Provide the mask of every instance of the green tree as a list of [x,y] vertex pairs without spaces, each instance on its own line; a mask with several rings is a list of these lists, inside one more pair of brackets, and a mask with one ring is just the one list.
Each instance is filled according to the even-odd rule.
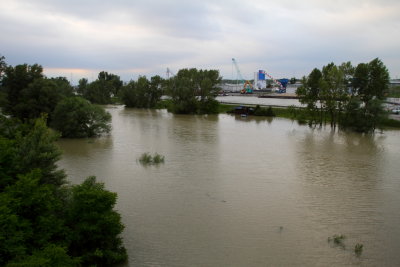
[[0,191],[5,189],[5,187],[14,183],[18,174],[26,174],[36,169],[40,169],[42,174],[40,182],[59,186],[65,184],[65,174],[62,170],[58,170],[56,163],[59,160],[61,153],[57,146],[53,142],[59,137],[53,131],[47,128],[45,118],[41,118],[36,120],[32,128],[27,131],[20,126],[13,126],[7,125],[7,119],[3,118],[0,122],[0,145],[2,149],[0,156],[1,163],[0,172],[2,176],[0,180]]
[[382,100],[388,89],[389,79],[389,75],[386,67],[379,59],[375,59],[368,63],[361,63],[355,68],[348,62],[343,63],[338,67],[333,62],[323,67],[322,72],[317,69],[313,70],[308,77],[303,77],[303,86],[299,88],[296,92],[300,98],[300,102],[307,105],[307,109],[311,114],[312,119],[311,123],[316,122],[315,116],[319,100],[320,122],[330,120],[332,128],[338,126],[349,129],[361,132],[369,132],[374,131],[386,115],[382,106]]
[[99,104],[107,104],[111,103],[111,90],[112,89],[107,86],[107,82],[103,80],[96,80],[89,84],[88,85],[85,92],[84,97],[92,103]]
[[167,85],[169,94],[172,99],[172,111],[175,113],[183,113],[187,114],[194,113],[216,113],[218,110],[218,104],[215,100],[215,97],[220,89],[218,86],[221,80],[218,70],[198,70],[193,68],[191,69],[181,69],[174,77],[169,80]]
[[62,213],[62,201],[58,196],[57,189],[54,185],[42,183],[43,177],[39,169],[25,175],[18,175],[17,181],[13,184],[7,187],[0,195],[0,199],[2,215],[0,217],[0,260],[2,265],[11,260],[25,257],[32,254],[33,251],[46,245],[64,239],[66,234]]
[[78,84],[77,93],[82,96],[84,96],[86,93],[88,84],[88,80],[87,78],[83,78],[79,80]]
[[59,88],[56,82],[48,79],[41,79],[43,78],[35,80],[24,89],[20,92],[20,96],[19,101],[14,107],[13,117],[14,116],[23,120],[26,119],[31,119],[40,117],[41,114],[52,114],[57,103],[65,96],[59,92]]
[[89,177],[80,185],[73,186],[71,201],[67,210],[68,214],[67,224],[72,230],[69,249],[73,257],[80,257],[84,266],[92,265],[103,266],[108,266],[126,260],[127,256],[126,252],[122,245],[122,241],[119,236],[123,229],[119,214],[113,210],[116,202],[117,195],[104,189],[104,184],[96,182],[95,177]]
[[152,76],[150,80],[149,91],[149,107],[154,108],[160,101],[163,94],[163,87],[165,83],[165,80],[158,75],[154,76]]
[[55,179],[62,171],[55,169],[55,160],[60,155],[53,143],[55,135],[47,129],[44,118],[37,119],[34,125],[19,123],[12,119],[1,116],[0,125],[0,255],[0,266],[109,266],[126,260],[127,256],[120,237],[123,226],[120,221],[120,215],[113,210],[116,200],[116,194],[106,191],[103,184],[97,184],[94,177],[89,178],[81,185],[66,187],[63,179]]
[[21,107],[16,107],[23,102],[22,92],[27,90],[29,85],[37,79],[41,79],[44,77],[42,73],[43,71],[43,67],[37,64],[33,65],[22,64],[24,65],[18,65],[14,67],[10,66],[5,69],[4,76],[2,80],[2,84],[5,92],[7,96],[6,103],[3,110],[7,113],[17,117],[26,116],[26,114],[20,114],[19,109],[20,111]]
[[80,97],[71,97],[63,100],[56,107],[53,116],[53,121],[51,125],[55,129],[61,132],[61,136],[70,138],[89,137],[99,136],[104,133],[108,133],[111,129],[110,122],[112,116],[101,107],[92,104]]
[[118,75],[113,74],[103,71],[101,72],[100,72],[98,76],[98,80],[107,82],[106,83],[107,88],[108,87],[110,92],[114,95],[118,95],[119,91],[121,88],[123,84],[123,83]]
[[332,63],[331,63],[323,67],[322,74],[322,78],[320,82],[321,92],[321,96],[320,100],[328,113],[330,117],[331,126],[335,128],[338,123],[339,123],[341,114],[344,108],[347,103],[348,97],[347,86],[344,73],[341,68]]
[[80,79],[79,90],[83,95],[84,97],[93,103],[98,104],[108,104],[112,103],[112,97],[118,95],[119,91],[123,84],[119,76],[103,71],[98,74],[98,79],[91,83],[87,84],[87,80]]
[[163,91],[162,86],[164,81],[159,75],[151,77],[150,81],[144,76],[140,76],[137,81],[131,81],[121,89],[121,99],[127,107],[146,108],[154,108],[159,102],[161,98]]
[[196,87],[194,77],[194,73],[196,70],[183,69],[178,72],[177,75],[169,80],[169,93],[172,99],[172,112],[179,114],[192,114],[197,113],[198,109],[198,101],[196,97]]
[[35,250],[32,255],[19,259],[15,260],[7,265],[7,267],[51,267],[55,266],[60,267],[67,267],[80,266],[80,262],[79,258],[72,258],[66,253],[68,252],[64,247],[52,244],[50,244],[43,248],[39,250]]
[[5,112],[22,120],[27,120],[40,117],[42,113],[51,114],[59,101],[63,98],[73,94],[72,88],[67,79],[63,77],[51,78],[49,79],[43,76],[42,71],[42,67],[39,65],[30,66],[25,64],[26,65],[18,65],[15,67],[7,67],[3,80],[4,86],[4,90],[6,94]]
[[300,98],[300,103],[305,104],[308,111],[311,115],[312,120],[311,123],[318,123],[322,124],[323,108],[322,103],[319,103],[321,97],[321,93],[320,82],[322,78],[322,73],[319,69],[315,68],[309,75],[308,77],[303,77],[302,82],[302,86],[296,89],[296,93]]

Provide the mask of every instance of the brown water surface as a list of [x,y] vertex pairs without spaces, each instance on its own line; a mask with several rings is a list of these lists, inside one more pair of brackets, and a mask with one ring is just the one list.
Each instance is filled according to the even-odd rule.
[[[66,170],[72,183],[81,183],[88,175],[94,175],[110,190],[118,193],[118,208],[126,227],[123,233],[124,242],[129,254],[129,266],[377,266],[400,266],[400,132],[390,131],[369,136],[350,133],[334,133],[327,129],[311,129],[286,119],[262,119],[244,118],[227,115],[201,116],[173,115],[165,111],[126,109],[120,106],[107,108],[113,118],[111,136],[96,139],[60,140],[59,144],[64,153],[59,165]],[[165,163],[158,166],[141,166],[137,160],[143,152],[158,153],[165,156]],[[344,248],[328,243],[327,239],[335,234],[345,234]],[[361,257],[355,257],[354,247],[358,243],[365,245]]]

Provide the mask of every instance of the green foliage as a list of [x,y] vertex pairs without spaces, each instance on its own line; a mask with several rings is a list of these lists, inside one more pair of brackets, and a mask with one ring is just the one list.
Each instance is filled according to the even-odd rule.
[[60,267],[65,267],[80,266],[79,258],[71,258],[67,253],[66,248],[52,244],[50,244],[43,249],[34,251],[32,255],[26,257],[12,262],[6,265],[9,267],[51,267],[55,266]]
[[86,92],[88,84],[88,79],[86,78],[81,78],[78,82],[77,94],[83,96]]
[[361,256],[361,255],[363,251],[363,244],[357,243],[355,246],[354,251],[357,257]]
[[26,175],[20,175],[15,183],[7,187],[5,191],[0,196],[3,211],[5,211],[0,221],[1,225],[4,226],[6,221],[15,221],[13,226],[0,227],[0,229],[4,229],[0,233],[0,240],[4,240],[1,244],[0,250],[1,258],[5,259],[9,259],[30,254],[34,250],[62,237],[65,230],[63,225],[63,221],[60,217],[62,204],[61,200],[57,195],[57,191],[55,185],[45,184],[40,184],[44,177],[38,169]]
[[199,107],[198,112],[200,114],[215,114],[219,113],[219,102],[216,100],[212,98],[208,98],[201,101],[200,100],[200,104],[197,106]]
[[343,235],[335,235],[337,234],[333,235],[332,237],[328,237],[328,242],[331,243],[332,241],[335,246],[339,246],[343,248],[345,247],[344,242],[344,241],[346,237]]
[[368,63],[360,63],[355,69],[349,61],[337,67],[333,62],[325,66],[320,70],[314,69],[309,76],[303,78],[303,86],[297,89],[296,93],[300,98],[300,102],[306,105],[307,110],[311,116],[310,124],[320,124],[330,122],[333,129],[338,125],[342,128],[362,132],[373,132],[377,126],[379,126],[387,114],[383,110],[381,101],[388,89],[389,79],[388,70],[379,59],[375,59]]
[[254,110],[254,114],[252,115],[259,116],[267,116],[272,117],[276,116],[276,115],[273,110],[271,106],[270,106],[267,108],[263,108],[258,105],[257,105]]
[[6,95],[5,112],[22,120],[28,119],[37,118],[44,113],[51,114],[59,101],[64,97],[71,96],[72,94],[72,88],[66,78],[61,77],[48,79],[43,76],[42,71],[42,67],[38,65],[34,65],[30,66],[25,64],[26,65],[18,65],[15,67],[10,66],[6,68],[5,75],[3,79],[4,91]]
[[160,155],[157,153],[153,156],[152,157],[150,153],[143,153],[139,159],[139,162],[144,165],[150,165],[164,163],[164,156]]
[[79,82],[78,91],[83,97],[87,99],[91,102],[97,104],[108,104],[112,103],[112,96],[117,96],[123,84],[119,76],[102,71],[98,75],[98,79],[92,82],[93,83],[88,83],[87,79],[81,79]]
[[104,133],[108,133],[111,128],[110,123],[111,119],[111,115],[102,108],[92,104],[80,97],[71,97],[65,99],[58,104],[54,111],[52,127],[61,132],[62,136],[72,138],[89,137],[98,136]]
[[0,191],[12,183],[18,174],[25,174],[39,168],[43,174],[41,182],[56,185],[62,185],[65,181],[65,175],[63,171],[57,169],[56,162],[59,160],[61,153],[54,143],[59,136],[46,127],[45,117],[36,120],[31,130],[24,132],[23,128],[27,126],[16,126],[7,125],[8,120],[3,118],[0,122],[0,145],[2,149],[0,156],[1,163],[0,172],[2,176],[0,180]]
[[126,260],[126,253],[119,235],[123,228],[119,214],[113,210],[116,200],[116,194],[105,190],[103,184],[96,183],[95,177],[88,178],[82,185],[78,185],[71,188],[65,186],[65,176],[63,171],[58,170],[55,164],[60,155],[53,142],[57,136],[46,127],[45,118],[37,119],[34,124],[21,124],[13,120],[1,116],[0,125],[0,256],[0,266],[77,266],[84,265],[109,266]]
[[29,65],[25,64],[21,65],[18,65],[14,67],[10,66],[6,67],[4,72],[4,76],[2,80],[2,84],[7,95],[7,102],[4,108],[4,112],[15,116],[20,118],[24,118],[23,115],[25,114],[20,114],[18,110],[22,108],[16,106],[22,103],[22,92],[29,91],[27,87],[37,79],[43,79],[43,68],[39,65]]
[[122,231],[124,227],[120,221],[121,219],[119,214],[113,210],[116,202],[117,195],[104,189],[104,184],[96,182],[95,177],[89,177],[80,185],[73,186],[71,200],[67,209],[67,224],[71,229],[69,250],[72,256],[81,258],[83,266],[94,264],[101,266],[108,266],[126,260],[127,256],[126,252],[122,244],[122,240],[118,236]]
[[97,80],[93,82],[89,84],[88,84],[85,92],[83,96],[92,103],[99,104],[107,104],[111,103],[111,88],[106,85],[108,85],[106,81],[102,80]]
[[164,163],[164,156],[162,156],[156,153],[154,157],[153,155],[153,163],[155,164]]
[[142,76],[136,81],[132,81],[123,87],[121,91],[121,99],[124,104],[128,107],[145,108],[155,108],[160,101],[163,91],[162,87],[163,79],[159,76],[153,76],[150,81],[144,76]]
[[218,70],[198,70],[194,68],[190,69],[181,69],[174,77],[167,81],[168,92],[172,99],[171,112],[181,114],[203,114],[218,113],[218,104],[215,100],[215,97],[221,89],[218,86],[221,80]]
[[400,121],[395,119],[385,118],[380,121],[378,126],[381,128],[385,127],[392,128],[400,128]]
[[400,86],[396,86],[389,88],[388,93],[386,96],[388,97],[399,98],[400,98]]

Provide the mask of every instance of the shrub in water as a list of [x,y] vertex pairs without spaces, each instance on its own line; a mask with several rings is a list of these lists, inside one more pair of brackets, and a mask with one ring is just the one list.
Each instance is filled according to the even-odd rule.
[[159,155],[157,152],[153,158],[153,163],[155,164],[164,163],[164,157],[165,156]]
[[139,162],[143,164],[151,164],[152,162],[152,158],[150,154],[148,153],[143,153],[139,159]]
[[343,242],[345,238],[345,236],[343,235],[333,235],[333,236],[328,238],[328,242],[333,242],[334,244],[334,245],[343,247],[344,249],[344,244]]
[[358,243],[355,245],[355,249],[354,249],[356,256],[360,256],[362,254],[363,248],[363,244]]
[[143,153],[139,159],[139,162],[144,165],[157,164],[164,163],[164,156],[161,155],[157,153],[153,156],[149,154],[151,153]]

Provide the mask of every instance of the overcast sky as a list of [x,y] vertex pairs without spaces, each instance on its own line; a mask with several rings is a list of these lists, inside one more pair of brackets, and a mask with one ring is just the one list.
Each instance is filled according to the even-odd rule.
[[0,0],[0,54],[5,56],[8,65],[40,63],[44,67],[46,76],[64,76],[76,83],[82,76],[92,80],[102,70],[120,75],[123,80],[135,79],[140,75],[152,76],[157,74],[165,78],[167,66],[175,73],[182,68],[218,69],[223,77],[228,79],[237,77],[232,64],[232,58],[236,59],[244,78],[251,79],[256,71],[263,69],[276,78],[308,75],[314,67],[320,68],[331,62],[338,64],[349,60],[355,65],[379,57],[388,68],[392,79],[400,76],[400,0],[333,0],[329,1],[313,0],[294,1],[286,0],[202,0],[198,1],[184,0],[115,0],[111,1],[89,0]]

